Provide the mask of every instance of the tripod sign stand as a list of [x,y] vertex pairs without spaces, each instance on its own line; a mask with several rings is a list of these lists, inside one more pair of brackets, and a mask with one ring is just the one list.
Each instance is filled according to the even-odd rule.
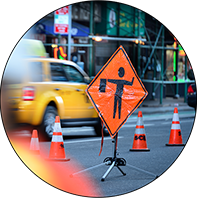
[[97,165],[83,170],[76,173],[71,174],[70,176],[72,177],[77,174],[93,169],[103,165],[107,165],[110,166],[101,179],[101,181],[105,181],[106,176],[107,177],[114,167],[117,167],[120,172],[124,175],[125,175],[127,174],[123,172],[123,170],[118,166],[126,166],[126,160],[123,158],[117,158],[117,135],[119,134],[117,134],[112,141],[114,144],[114,156],[112,157],[106,157],[103,161],[103,163]]
[[107,177],[114,167],[117,167],[120,172],[121,172],[124,177],[127,174],[119,167],[122,166],[126,166],[126,165],[138,171],[143,172],[150,175],[154,176],[156,179],[157,177],[158,176],[152,173],[136,167],[129,164],[128,164],[124,158],[117,158],[117,138],[118,134],[117,133],[112,142],[114,143],[114,156],[112,157],[106,157],[103,162],[104,163],[99,164],[89,168],[83,170],[72,174],[69,176],[72,177],[78,174],[91,170],[103,165],[108,165],[109,167],[108,169],[102,177],[101,180],[102,182],[105,181],[106,177]]
[[117,158],[117,134],[114,139],[114,155],[112,159],[112,157],[108,157],[104,159],[104,163],[107,165],[111,165],[110,166],[106,172],[103,176],[101,180],[101,181],[105,181],[106,176],[107,177],[114,167],[117,167],[120,172],[125,176],[126,175],[119,166],[125,166],[126,164],[126,160],[123,158]]

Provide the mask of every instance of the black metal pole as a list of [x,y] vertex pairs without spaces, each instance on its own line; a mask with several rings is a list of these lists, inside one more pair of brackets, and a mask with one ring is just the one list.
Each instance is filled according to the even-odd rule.
[[114,160],[116,158],[117,152],[117,140],[118,132],[114,138]]

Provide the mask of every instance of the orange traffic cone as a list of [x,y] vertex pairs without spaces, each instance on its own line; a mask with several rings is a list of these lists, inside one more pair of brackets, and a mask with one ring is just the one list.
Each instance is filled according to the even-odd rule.
[[129,150],[131,151],[150,151],[147,147],[147,145],[145,131],[143,120],[142,113],[143,112],[139,111],[138,114],[137,122],[135,132],[133,143],[133,145],[132,149]]
[[33,130],[33,131],[30,144],[30,151],[35,154],[40,154],[40,152],[39,143],[37,130]]
[[183,141],[182,143],[182,138],[180,125],[178,113],[178,109],[176,108],[174,108],[173,120],[172,121],[171,131],[169,139],[169,143],[165,145],[168,146],[184,146]]
[[64,144],[63,140],[61,127],[60,123],[60,119],[59,116],[56,116],[54,127],[54,130],[52,138],[50,150],[49,157],[50,160],[57,160],[64,161],[68,161],[71,159],[66,159],[65,149],[64,148]]

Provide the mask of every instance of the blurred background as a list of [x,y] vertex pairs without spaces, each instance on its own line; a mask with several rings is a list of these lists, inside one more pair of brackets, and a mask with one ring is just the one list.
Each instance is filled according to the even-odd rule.
[[[122,44],[126,51],[140,78],[144,84],[149,94],[145,101],[147,105],[152,104],[153,101],[160,105],[165,105],[164,99],[179,99],[190,106],[196,107],[196,90],[194,73],[188,58],[183,48],[175,36],[160,22],[150,15],[134,7],[124,4],[108,1],[86,1],[63,7],[48,14],[34,24],[24,35],[15,48],[9,60],[5,69],[2,84],[11,84],[11,86],[3,87],[2,90],[11,90],[2,95],[2,101],[9,101],[5,98],[13,98],[7,103],[11,103],[13,109],[18,110],[17,104],[20,97],[19,93],[15,94],[16,90],[30,84],[18,86],[22,83],[23,77],[27,78],[28,73],[25,61],[26,57],[37,58],[53,58],[57,60],[69,60],[75,63],[78,67],[89,75],[92,79],[99,71],[118,47]],[[38,66],[34,66],[34,70],[30,70],[35,82],[39,81],[39,75],[43,78],[50,74],[39,70]],[[35,94],[39,92],[28,88],[26,94]],[[5,113],[9,119],[9,113],[5,109]],[[2,106],[8,109],[8,104]]]
[[90,76],[95,76],[108,59],[119,46],[123,45],[140,78],[142,79],[149,93],[148,99],[159,99],[161,104],[164,97],[183,97],[186,103],[186,94],[189,81],[194,80],[192,68],[183,48],[173,34],[164,26],[160,22],[150,15],[138,9],[131,6],[115,2],[99,1],[85,2],[77,3],[67,7],[63,8],[57,12],[53,12],[47,15],[32,26],[30,30],[26,33],[25,38],[37,39],[42,41],[46,49],[47,56],[65,59],[60,54],[60,46],[64,54],[66,54],[66,58],[75,62]]

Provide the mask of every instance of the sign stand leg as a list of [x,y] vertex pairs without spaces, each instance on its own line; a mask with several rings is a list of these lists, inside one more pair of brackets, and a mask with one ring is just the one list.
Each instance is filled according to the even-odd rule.
[[78,174],[91,170],[103,165],[105,165],[105,163],[101,163],[101,164],[96,165],[92,167],[85,169],[75,173],[71,174],[70,177],[72,177]]
[[120,172],[124,175],[125,175],[127,174],[123,172],[119,166],[125,166],[126,164],[126,160],[123,158],[118,158],[116,157],[117,153],[117,134],[112,142],[114,143],[114,157],[112,158],[113,157],[108,157],[104,159],[103,163],[99,164],[94,166],[80,171],[72,174],[69,176],[72,177],[75,175],[88,171],[103,165],[110,165],[110,166],[106,172],[103,176],[101,180],[102,181],[106,180],[105,179],[109,174],[115,166],[117,167]]
[[115,161],[114,161],[106,172],[103,176],[101,180],[102,181],[106,180],[105,179],[114,167],[115,165]]
[[119,166],[125,166],[126,164],[126,160],[123,158],[117,158],[117,138],[118,134],[117,134],[114,139],[114,141],[112,141],[114,144],[114,157],[112,158],[108,158],[110,157],[105,158],[104,161],[107,165],[111,165],[110,166],[106,172],[103,176],[101,180],[101,181],[105,181],[105,179],[109,174],[114,167],[116,166],[121,173],[125,176],[126,175]]
[[114,167],[117,167],[120,172],[125,176],[127,174],[119,167],[128,165],[127,166],[131,168],[144,173],[147,174],[154,176],[156,179],[158,176],[152,173],[142,169],[138,168],[127,163],[126,165],[126,161],[124,158],[117,158],[117,138],[118,134],[117,134],[112,142],[114,143],[114,156],[112,157],[108,157],[104,159],[103,163],[99,164],[89,168],[83,170],[72,174],[69,176],[72,177],[80,173],[88,171],[101,166],[103,165],[107,165],[110,166],[101,179],[101,181],[105,181],[106,177],[107,177]]

